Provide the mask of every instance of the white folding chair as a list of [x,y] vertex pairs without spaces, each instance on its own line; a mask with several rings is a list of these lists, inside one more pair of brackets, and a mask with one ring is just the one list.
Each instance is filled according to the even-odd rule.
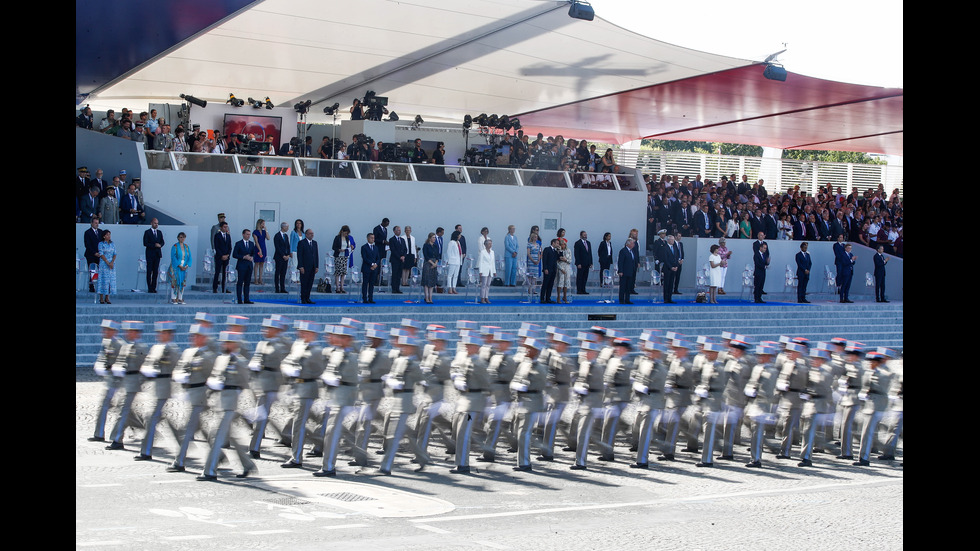
[[[410,269],[409,283],[408,281],[410,291],[413,297],[412,301],[416,303],[421,303],[423,295],[423,289],[421,285],[421,270],[416,266],[412,266]],[[443,269],[443,273],[445,273],[445,269]]]
[[600,301],[609,303],[613,302],[613,292],[615,277],[615,272],[611,269],[606,269],[602,271],[602,283],[608,296]]
[[827,292],[832,296],[839,295],[838,286],[837,287],[836,276],[831,271],[829,266],[825,265],[825,286],[828,288]]
[[662,302],[663,297],[662,290],[662,275],[656,268],[650,269],[651,281],[651,302]]
[[790,265],[787,264],[784,276],[784,293],[788,292],[794,288],[798,287],[798,281],[795,274]]
[[139,256],[137,260],[137,269],[136,288],[132,289],[132,292],[137,293],[145,292],[140,289],[140,282],[145,279],[145,275],[147,272],[147,262],[146,264],[145,254]]
[[[98,271],[99,265],[96,263],[91,263],[88,268],[89,276],[89,281],[93,283],[96,288],[96,291],[98,291]],[[96,292],[93,302],[98,304],[98,292]]]
[[[359,299],[361,290],[360,287],[363,275],[355,266],[348,269],[348,274],[350,277],[350,282],[347,288],[347,299],[348,303],[357,303],[361,302]],[[355,292],[355,298],[351,300],[351,294],[355,287],[357,288]]]
[[742,283],[740,295],[740,300],[743,300],[746,290],[749,290],[750,296],[754,298],[754,271],[750,267],[750,265],[746,265],[745,269],[742,274]]
[[[477,304],[477,295],[480,279],[479,268],[470,268],[466,273],[467,296],[466,303]],[[473,298],[470,302],[470,291],[473,290]]]

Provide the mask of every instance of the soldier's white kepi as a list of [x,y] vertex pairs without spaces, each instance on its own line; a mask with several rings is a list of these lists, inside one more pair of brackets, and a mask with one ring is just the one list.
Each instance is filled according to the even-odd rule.
[[158,321],[154,323],[154,331],[157,332],[171,331],[175,331],[176,327],[176,323],[173,321]]

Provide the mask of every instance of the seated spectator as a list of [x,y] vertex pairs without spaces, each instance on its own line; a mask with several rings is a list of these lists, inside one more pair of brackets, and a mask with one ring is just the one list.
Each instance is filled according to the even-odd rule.
[[85,129],[92,130],[94,125],[92,111],[90,107],[86,106],[86,107],[82,109],[76,120],[76,126],[80,127]]
[[115,110],[109,109],[106,114],[106,117],[102,119],[99,125],[99,130],[104,133],[109,133],[110,129],[114,133],[117,125],[117,121],[115,117]]

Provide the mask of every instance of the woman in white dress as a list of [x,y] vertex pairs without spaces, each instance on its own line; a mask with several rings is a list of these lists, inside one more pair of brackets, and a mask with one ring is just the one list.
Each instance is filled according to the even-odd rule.
[[719,246],[716,244],[710,247],[709,266],[710,266],[709,273],[709,303],[718,304],[717,299],[717,288],[722,285],[721,270],[722,259],[718,252]]
[[488,298],[489,288],[492,281],[496,274],[496,268],[494,251],[492,249],[492,240],[488,238],[484,241],[484,247],[480,252],[478,265],[480,276],[480,302],[486,304],[490,304]]

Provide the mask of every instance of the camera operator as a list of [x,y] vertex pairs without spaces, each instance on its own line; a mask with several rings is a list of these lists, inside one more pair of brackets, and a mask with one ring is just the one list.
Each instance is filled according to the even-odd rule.
[[414,143],[415,143],[414,151],[412,159],[412,163],[428,163],[428,157],[422,147],[422,142],[420,138],[416,138]]
[[351,120],[364,120],[364,109],[359,98],[354,98],[351,108],[350,107]]
[[437,146],[432,155],[432,160],[433,164],[440,165],[445,165],[444,158],[445,151],[445,147],[444,142],[437,142]]

